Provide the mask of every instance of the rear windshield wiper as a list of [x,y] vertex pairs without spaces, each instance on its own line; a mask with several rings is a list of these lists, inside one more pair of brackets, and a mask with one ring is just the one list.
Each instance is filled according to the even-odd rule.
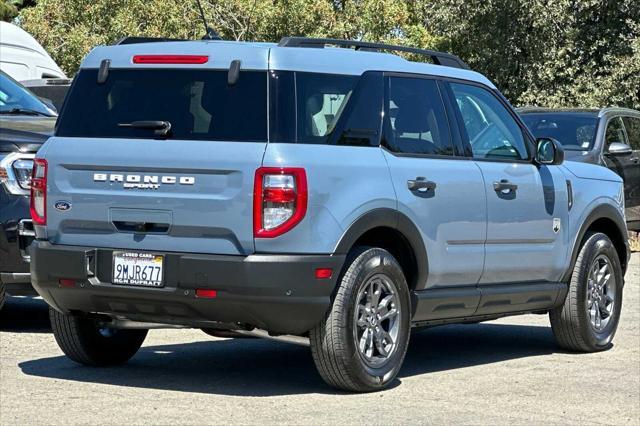
[[43,112],[31,109],[23,108],[13,108],[9,110],[0,111],[0,114],[7,115],[24,115],[39,116],[52,117],[52,115],[47,114]]
[[171,128],[171,124],[169,121],[149,120],[144,120],[142,121],[134,121],[130,123],[118,123],[118,127],[129,127],[139,129],[150,129],[155,130],[154,132],[155,136],[166,137],[169,135]]

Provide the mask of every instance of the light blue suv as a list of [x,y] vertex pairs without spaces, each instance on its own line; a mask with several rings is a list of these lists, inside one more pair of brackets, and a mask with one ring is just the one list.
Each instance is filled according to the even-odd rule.
[[[371,391],[387,387],[401,368],[412,328],[463,322],[478,322],[515,314],[548,312],[559,345],[568,350],[590,352],[609,348],[618,324],[628,252],[622,180],[610,170],[588,164],[564,163],[562,147],[552,139],[535,140],[494,85],[454,56],[445,53],[352,41],[286,38],[278,44],[195,41],[122,40],[118,45],[95,48],[85,59],[69,93],[54,136],[40,150],[35,161],[31,208],[37,239],[31,247],[33,284],[50,306],[53,329],[61,349],[73,360],[86,365],[110,365],[127,361],[139,349],[149,328],[172,326],[199,327],[215,335],[256,332],[307,337],[318,371],[330,385],[352,391]],[[384,51],[401,51],[428,58],[432,63],[414,62]]]

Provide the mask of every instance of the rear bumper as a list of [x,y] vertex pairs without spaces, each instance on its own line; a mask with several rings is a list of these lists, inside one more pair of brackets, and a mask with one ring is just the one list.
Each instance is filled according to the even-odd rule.
[[[101,313],[137,321],[184,325],[198,327],[214,326],[218,323],[237,323],[283,334],[303,334],[321,321],[330,305],[331,297],[345,256],[337,255],[265,255],[235,256],[153,252],[165,256],[165,286],[161,288],[141,288],[111,284],[112,257],[113,249],[53,245],[44,241],[35,241],[31,247],[31,271],[33,284],[38,293],[53,307],[63,312]],[[212,289],[217,291],[217,298],[202,299],[195,296],[195,289]],[[335,271],[330,279],[315,279],[315,268],[331,268]],[[59,286],[59,279],[71,279],[77,281],[74,288]]]

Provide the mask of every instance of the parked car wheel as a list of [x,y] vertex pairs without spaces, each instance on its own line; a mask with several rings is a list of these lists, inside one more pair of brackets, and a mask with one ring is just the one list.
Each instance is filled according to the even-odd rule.
[[56,341],[65,354],[74,361],[88,366],[104,366],[115,365],[124,363],[134,356],[143,343],[148,331],[143,329],[115,329],[98,325],[92,318],[63,314],[50,308],[50,315],[51,324]]
[[580,250],[572,275],[569,289],[563,306],[550,311],[550,319],[553,332],[558,343],[563,348],[571,351],[588,352],[602,351],[609,348],[616,331],[622,306],[623,272],[617,253],[610,239],[604,233],[590,233],[585,237],[585,241]]
[[0,309],[1,311],[3,307],[5,302],[6,294],[5,288],[4,284],[0,283]]
[[394,257],[385,250],[377,248],[360,248],[355,251],[340,283],[331,308],[324,320],[309,333],[313,359],[322,378],[330,385],[343,390],[365,392],[383,389],[395,378],[404,360],[410,335],[410,300],[408,288],[402,269]]

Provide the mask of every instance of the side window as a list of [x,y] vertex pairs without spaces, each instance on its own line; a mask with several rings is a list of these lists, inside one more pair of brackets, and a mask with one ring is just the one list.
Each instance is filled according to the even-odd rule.
[[343,113],[343,118],[337,125],[334,137],[338,139],[331,142],[338,145],[361,146],[379,146],[380,136],[379,138],[383,106],[384,90],[382,73],[374,72],[366,72],[361,77]]
[[605,136],[605,150],[612,143],[616,142],[623,143],[628,143],[625,133],[623,122],[621,117],[615,117],[608,122],[606,131]]
[[306,73],[296,73],[297,107],[297,143],[311,143],[318,144],[327,143],[330,136],[344,109],[347,104],[359,77],[352,76]]
[[388,82],[388,98],[385,102],[385,141],[387,148],[394,152],[403,153],[441,155],[454,155],[454,151],[447,118],[441,96],[435,80],[404,77],[389,77]]
[[632,117],[624,117],[623,120],[628,138],[629,142],[633,150],[640,150],[640,118]]
[[474,158],[493,159],[505,159],[522,160],[529,158],[523,132],[517,122],[502,103],[489,91],[478,86],[455,83],[450,83],[451,87],[462,118]]

